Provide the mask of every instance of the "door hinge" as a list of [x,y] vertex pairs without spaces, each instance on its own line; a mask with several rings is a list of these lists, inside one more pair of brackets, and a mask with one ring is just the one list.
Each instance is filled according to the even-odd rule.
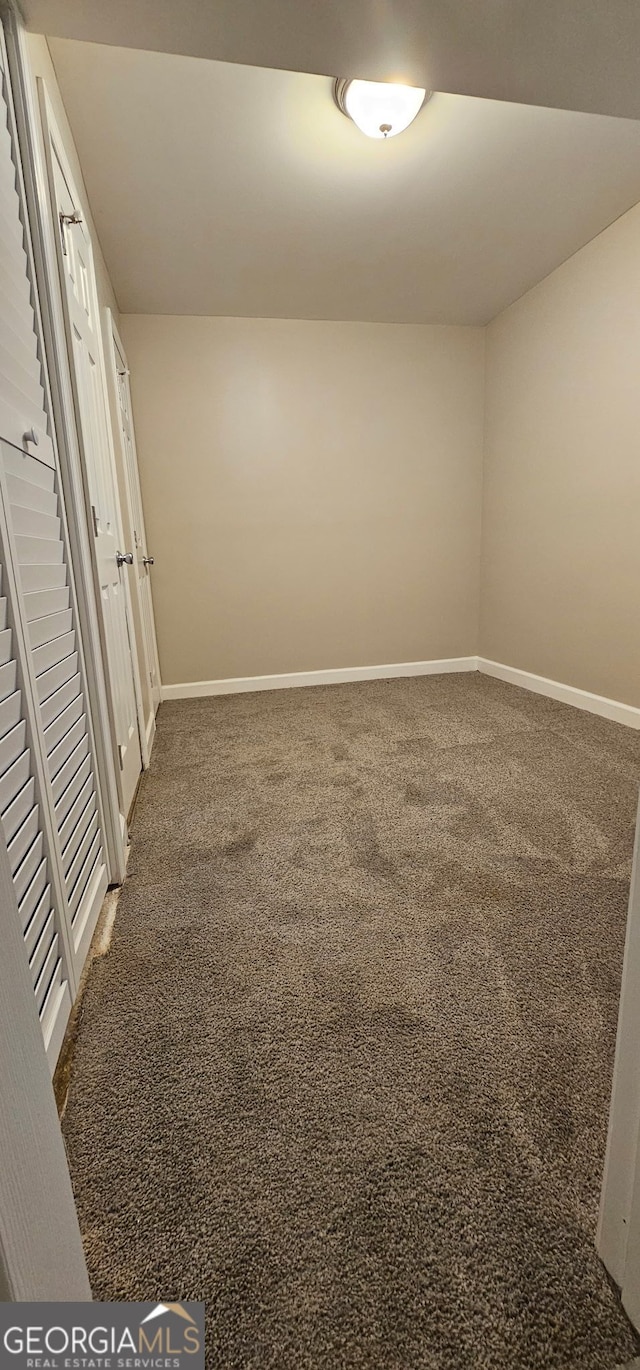
[[98,520],[95,505],[92,504],[91,507],[92,518],[94,535],[97,538],[99,534],[98,525]]
[[119,763],[121,771],[124,770],[124,752],[125,750],[122,744],[118,744]]

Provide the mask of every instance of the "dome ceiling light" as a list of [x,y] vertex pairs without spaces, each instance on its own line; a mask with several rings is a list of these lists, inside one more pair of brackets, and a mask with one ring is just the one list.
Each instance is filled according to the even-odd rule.
[[337,78],[334,88],[334,96],[339,109],[351,119],[365,135],[372,138],[383,139],[397,135],[407,128],[430,97],[431,92],[406,85]]

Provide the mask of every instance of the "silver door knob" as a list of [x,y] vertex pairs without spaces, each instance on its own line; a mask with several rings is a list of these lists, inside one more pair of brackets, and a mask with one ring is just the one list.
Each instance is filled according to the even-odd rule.
[[146,556],[142,558],[144,566],[150,566],[154,565],[155,560],[154,556]]
[[118,551],[116,554],[116,561],[119,568],[124,564],[133,565],[134,561],[134,557],[132,552],[122,553]]

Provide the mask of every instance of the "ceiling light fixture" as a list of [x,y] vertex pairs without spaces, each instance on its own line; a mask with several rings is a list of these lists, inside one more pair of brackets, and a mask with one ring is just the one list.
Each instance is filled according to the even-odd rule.
[[365,135],[372,138],[383,139],[397,135],[408,127],[431,95],[424,90],[406,85],[337,78],[334,88],[334,96],[339,109],[351,119]]

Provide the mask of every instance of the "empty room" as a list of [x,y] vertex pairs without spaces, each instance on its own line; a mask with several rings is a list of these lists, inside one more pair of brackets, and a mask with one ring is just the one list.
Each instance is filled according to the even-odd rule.
[[640,41],[640,22],[622,0],[584,12],[567,0],[545,15],[519,3],[509,25],[490,3],[244,3],[102,6],[94,0],[28,0],[3,12],[0,315],[0,859],[5,953],[0,968],[0,1360],[10,1366],[206,1366],[210,1370],[618,1370],[640,1363],[640,885],[633,862],[640,770]]

